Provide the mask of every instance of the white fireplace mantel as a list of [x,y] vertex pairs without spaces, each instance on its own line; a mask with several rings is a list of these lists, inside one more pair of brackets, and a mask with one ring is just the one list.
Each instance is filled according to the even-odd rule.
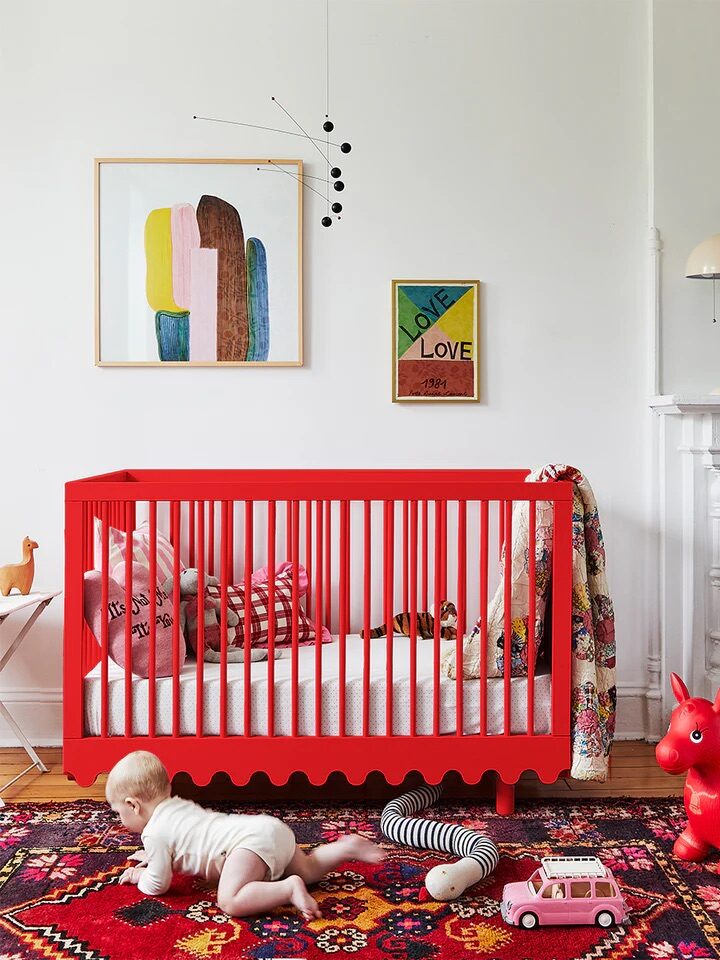
[[[659,557],[658,572],[658,619],[659,632],[655,661],[659,666],[664,714],[669,712],[668,678],[670,672],[680,673],[690,689],[700,695],[714,697],[720,683],[720,395],[658,395],[651,400],[650,408],[660,416],[657,455],[660,472],[658,496]],[[652,667],[654,653],[651,649],[648,661]]]

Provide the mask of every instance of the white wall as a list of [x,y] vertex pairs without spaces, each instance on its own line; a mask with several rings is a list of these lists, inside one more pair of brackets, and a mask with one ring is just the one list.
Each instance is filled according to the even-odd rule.
[[[341,225],[323,230],[319,198],[307,197],[305,236],[306,367],[298,370],[97,369],[93,365],[93,156],[302,156],[311,175],[323,173],[313,149],[270,133],[191,121],[195,113],[283,126],[270,98],[274,93],[305,123],[318,127],[324,118],[324,2],[137,0],[112,5],[88,0],[29,0],[5,8],[0,45],[0,85],[6,93],[3,115],[2,312],[3,470],[0,545],[10,560],[27,532],[40,541],[37,584],[49,587],[62,583],[63,481],[119,467],[238,466],[527,466],[562,460],[583,467],[598,493],[616,609],[621,694],[641,690],[645,682],[645,623],[641,598],[644,519],[643,437],[646,430],[643,332],[646,206],[646,26],[644,4],[602,0],[332,0],[332,113],[339,134],[355,148],[345,159],[346,212]],[[393,405],[390,401],[390,280],[405,277],[478,277],[482,282],[482,405]],[[47,613],[1,684],[19,699],[56,698],[61,682],[61,604]],[[40,742],[60,735],[58,704],[18,707]],[[641,720],[621,705],[621,728],[637,733]]]
[[[720,232],[720,192],[717,175],[720,170],[719,96],[717,74],[718,44],[720,37],[720,4],[715,0],[654,0],[654,40],[655,224],[660,230],[663,247],[661,301],[662,311],[662,393],[703,394],[720,387],[720,324],[712,324],[712,282],[685,280],[685,264],[693,247],[710,235]],[[717,302],[720,311],[720,287]]]

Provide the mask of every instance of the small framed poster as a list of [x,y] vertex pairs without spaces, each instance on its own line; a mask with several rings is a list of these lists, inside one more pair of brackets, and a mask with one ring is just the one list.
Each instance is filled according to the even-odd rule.
[[479,281],[460,281],[395,280],[392,285],[393,311],[393,401],[479,401],[478,344]]

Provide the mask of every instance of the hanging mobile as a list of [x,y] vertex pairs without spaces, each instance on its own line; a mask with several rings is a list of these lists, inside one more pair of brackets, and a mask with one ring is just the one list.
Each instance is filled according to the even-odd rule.
[[[338,179],[343,172],[339,167],[332,165],[330,158],[330,147],[338,149],[344,154],[351,153],[352,145],[346,141],[338,143],[330,140],[329,135],[336,127],[329,117],[330,103],[329,0],[326,0],[326,113],[322,127],[326,138],[312,137],[286,108],[272,95],[272,101],[277,105],[300,132],[238,121],[194,115],[192,119],[250,127],[304,138],[317,150],[326,165],[327,174],[326,178],[314,177],[303,173],[299,176],[291,173],[272,161],[268,160],[269,167],[257,167],[258,172],[282,172],[296,180],[306,189],[310,190],[325,200],[326,212],[320,223],[325,227],[330,227],[333,222],[332,212],[338,221],[344,205],[338,202],[330,203],[330,183],[337,193],[345,190],[345,181]],[[310,184],[305,179],[316,180],[326,184],[325,195]],[[323,144],[325,148],[324,152],[317,144]]]

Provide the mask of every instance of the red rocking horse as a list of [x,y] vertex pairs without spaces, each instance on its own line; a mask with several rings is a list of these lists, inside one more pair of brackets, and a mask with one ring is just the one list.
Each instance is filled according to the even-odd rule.
[[678,774],[688,771],[684,792],[684,801],[689,824],[676,840],[673,848],[675,855],[684,860],[701,862],[713,848],[720,848],[720,690],[713,703],[701,697],[690,697],[687,687],[679,676],[673,673],[671,677],[672,690],[679,704],[673,712],[667,734],[657,745],[656,757],[659,764],[667,773]]

